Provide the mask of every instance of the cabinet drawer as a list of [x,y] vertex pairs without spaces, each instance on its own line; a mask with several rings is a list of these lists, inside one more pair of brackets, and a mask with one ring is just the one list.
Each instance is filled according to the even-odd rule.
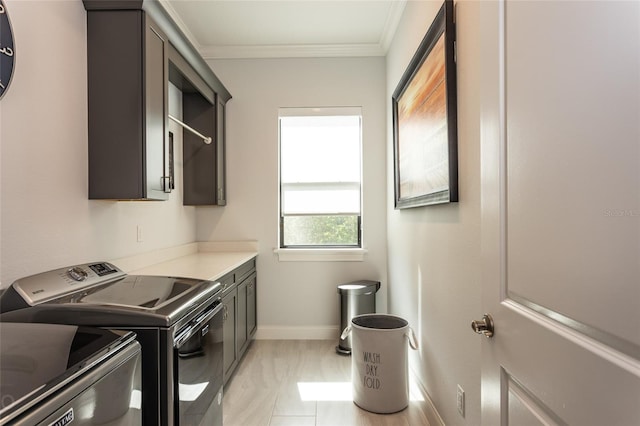
[[235,282],[239,283],[240,282],[247,276],[252,272],[255,270],[255,258],[247,262],[242,265],[235,270]]
[[235,274],[232,272],[217,280],[221,283],[222,287],[223,297],[230,291],[233,289],[235,282],[235,277],[234,279]]

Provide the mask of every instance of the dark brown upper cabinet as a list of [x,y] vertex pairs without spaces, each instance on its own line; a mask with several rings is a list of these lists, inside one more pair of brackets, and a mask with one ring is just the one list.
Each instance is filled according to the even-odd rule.
[[[168,38],[155,22],[142,10],[88,10],[87,11],[88,81],[89,199],[121,199],[166,200],[170,191],[169,174],[167,99],[168,71]],[[84,6],[94,4],[88,0]]]
[[213,139],[211,144],[205,144],[203,139],[189,131],[183,130],[183,204],[188,205],[226,205],[225,170],[225,110],[226,102],[220,94],[214,92],[174,47],[170,45],[169,54],[169,80],[182,91],[183,122],[200,133]]
[[225,169],[225,107],[231,95],[157,0],[83,0],[87,15],[89,116],[89,199],[123,199],[166,200],[171,189],[170,142],[168,132],[168,82],[175,84],[183,93],[183,122],[213,139],[211,144],[204,144],[200,138],[187,131],[183,131],[183,192],[185,205],[226,205]]

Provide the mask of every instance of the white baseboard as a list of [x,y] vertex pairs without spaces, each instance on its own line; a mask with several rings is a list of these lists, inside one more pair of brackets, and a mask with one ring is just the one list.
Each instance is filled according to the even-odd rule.
[[410,373],[412,377],[411,385],[417,387],[418,391],[425,400],[425,407],[427,418],[430,426],[445,426],[445,423],[440,415],[437,410],[433,402],[425,388],[415,372],[411,369]]
[[282,326],[259,326],[254,339],[261,340],[336,340],[336,343],[339,339],[339,335],[338,326],[312,327]]

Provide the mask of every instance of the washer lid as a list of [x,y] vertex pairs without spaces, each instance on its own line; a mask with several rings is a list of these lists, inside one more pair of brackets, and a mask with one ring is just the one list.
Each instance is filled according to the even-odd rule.
[[68,302],[79,303],[86,303],[100,305],[109,305],[127,307],[133,307],[148,310],[156,310],[174,301],[184,293],[193,289],[195,284],[200,282],[171,277],[155,276],[140,276],[130,275],[109,285],[94,289],[79,296],[69,298]]
[[3,321],[24,322],[36,322],[83,325],[115,328],[150,327],[170,327],[203,304],[210,303],[210,299],[220,292],[221,284],[217,282],[190,278],[142,275],[127,275],[112,264],[100,262],[59,269],[19,279],[0,296],[0,305]]
[[14,413],[33,403],[44,395],[89,370],[106,358],[112,356],[135,338],[135,333],[107,330],[98,328],[48,324],[18,323],[0,323],[0,334],[2,338],[0,349],[0,421],[5,420]]
[[139,276],[131,275],[103,285],[86,289],[70,294],[24,309],[3,313],[1,317],[3,321],[59,323],[129,329],[139,327],[170,327],[197,311],[198,307],[205,306],[213,301],[222,288],[219,282],[187,278],[159,276]]

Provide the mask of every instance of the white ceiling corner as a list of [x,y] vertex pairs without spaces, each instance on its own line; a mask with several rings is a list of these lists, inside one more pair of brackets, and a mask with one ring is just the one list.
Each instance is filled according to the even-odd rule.
[[[238,0],[158,0],[204,59],[241,58],[357,57],[386,55],[408,0],[260,0],[256,1]],[[232,21],[238,25],[228,25]]]
[[173,7],[171,2],[166,0],[158,0],[161,5],[166,11],[186,37],[191,44],[199,51],[201,50],[201,47],[193,34],[190,30],[188,26],[183,20],[181,16],[177,13]]
[[399,0],[392,3],[389,14],[381,35],[380,45],[385,56],[390,46],[403,14],[406,4],[408,0]]

